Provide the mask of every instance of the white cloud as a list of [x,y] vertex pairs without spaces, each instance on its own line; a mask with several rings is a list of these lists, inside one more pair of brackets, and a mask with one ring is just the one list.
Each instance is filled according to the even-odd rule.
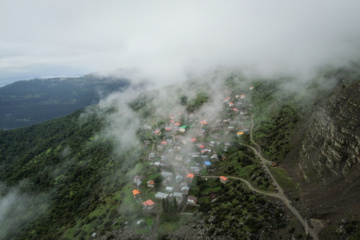
[[[47,1],[35,0],[25,1],[0,1],[0,34],[2,38],[0,42],[0,72],[8,73],[20,70],[31,73],[47,68],[56,67],[77,69],[90,72],[106,72],[121,68],[138,68],[151,78],[164,82],[183,80],[188,72],[201,72],[218,66],[243,67],[264,73],[283,72],[304,72],[326,62],[335,63],[359,56],[359,30],[357,24],[360,20],[360,16],[357,11],[360,6],[359,1],[315,1],[305,0],[297,3],[279,0],[269,2],[261,1],[175,1],[168,2],[160,1],[109,1],[105,2],[95,1]],[[33,65],[39,66],[33,71]]]

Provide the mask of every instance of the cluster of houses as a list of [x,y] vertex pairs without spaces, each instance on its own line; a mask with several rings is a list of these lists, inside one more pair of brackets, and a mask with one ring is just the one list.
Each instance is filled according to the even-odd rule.
[[[154,196],[155,199],[148,199],[143,201],[139,190],[142,185],[143,176],[134,176],[134,185],[137,187],[133,191],[134,198],[142,205],[144,211],[149,211],[154,208],[156,199],[160,200],[165,199],[175,199],[179,209],[186,204],[196,205],[198,197],[189,195],[191,185],[195,176],[205,172],[209,173],[214,172],[216,163],[224,159],[224,156],[219,156],[217,152],[217,146],[223,146],[225,153],[231,145],[231,142],[217,139],[217,133],[222,132],[226,134],[232,133],[240,136],[249,131],[241,121],[236,121],[231,118],[219,119],[209,122],[203,119],[198,119],[195,113],[187,115],[186,123],[182,123],[173,116],[169,116],[165,126],[153,129],[149,124],[143,126],[143,131],[150,131],[152,135],[156,136],[157,141],[153,142],[149,140],[144,140],[144,146],[148,152],[147,159],[150,167],[157,167],[161,169],[162,182],[156,184],[161,184]],[[245,94],[240,94],[233,97],[227,96],[224,100],[224,108],[227,113],[239,115],[243,119],[247,119],[247,106],[244,102],[246,98]],[[147,190],[156,187],[155,179],[151,179],[146,182]],[[221,175],[220,181],[225,184],[229,179]],[[211,141],[207,142],[204,138],[211,133]],[[254,88],[250,86],[250,91]]]

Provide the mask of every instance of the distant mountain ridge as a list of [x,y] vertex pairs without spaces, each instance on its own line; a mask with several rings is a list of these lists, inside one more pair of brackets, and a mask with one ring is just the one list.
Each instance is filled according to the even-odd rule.
[[122,91],[130,86],[130,81],[124,78],[108,77],[101,77],[93,75],[87,75],[80,77],[38,79],[19,81],[0,88],[0,129],[11,129],[28,126],[64,116],[87,106],[98,103],[100,99],[115,91]]

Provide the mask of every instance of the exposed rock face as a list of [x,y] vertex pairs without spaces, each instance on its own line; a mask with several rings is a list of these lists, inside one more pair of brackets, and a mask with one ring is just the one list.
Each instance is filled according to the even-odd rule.
[[360,80],[347,87],[343,86],[332,94],[323,105],[319,106],[317,111],[313,115],[313,119],[302,142],[302,149],[300,152],[300,165],[306,176],[307,181],[315,180],[317,178],[325,179],[330,176],[347,177],[353,171],[358,169],[360,161],[359,149],[360,145]]

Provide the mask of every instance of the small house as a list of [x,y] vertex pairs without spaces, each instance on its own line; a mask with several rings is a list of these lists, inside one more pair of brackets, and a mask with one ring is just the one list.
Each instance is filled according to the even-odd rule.
[[187,195],[189,191],[190,187],[189,189],[189,186],[186,185],[186,186],[181,187],[181,190],[183,195]]
[[138,183],[140,180],[140,183],[143,178],[142,176],[138,175],[136,175],[133,179],[134,183]]
[[[189,168],[191,169],[190,170],[198,174],[200,173],[200,171],[199,167],[193,166]],[[191,181],[190,182],[191,184]]]
[[140,197],[140,191],[136,189],[132,191],[134,198],[136,198]]
[[174,188],[173,187],[169,187],[169,186],[164,189],[168,192],[173,192]]
[[219,160],[218,155],[217,154],[213,154],[210,158],[210,161],[213,162],[218,162]]
[[150,211],[155,205],[155,203],[150,199],[142,203],[143,210],[146,211]]
[[161,175],[165,178],[172,177],[173,175],[173,173],[172,172],[168,172],[164,171],[160,173],[162,174]]
[[249,89],[249,90],[253,90],[254,88],[254,86],[250,86]]
[[164,147],[163,145],[158,145],[157,148],[158,151],[162,151]]
[[187,202],[191,204],[196,204],[197,200],[197,197],[193,196],[188,196],[187,198]]
[[159,192],[158,191],[155,195],[155,198],[160,199],[164,199],[168,197],[169,195],[170,194]]
[[155,158],[155,153],[151,152],[148,157],[149,160],[153,160],[151,159]]
[[219,179],[220,177],[220,182],[224,183],[224,185],[227,181],[228,183],[228,178],[224,176],[220,176]]
[[188,174],[187,175],[186,180],[189,184],[193,181],[194,175],[195,174],[190,173]]
[[182,182],[183,178],[183,176],[179,175],[177,175],[176,178],[175,178],[177,183],[178,183]]
[[152,127],[149,125],[144,125],[143,128],[145,130],[151,130]]
[[242,99],[246,99],[244,98],[246,97],[245,94],[243,94],[239,97]]
[[204,161],[204,168],[209,168],[211,166],[211,162],[209,161]]
[[180,192],[174,192],[173,194],[173,198],[174,196],[176,200],[178,205],[180,205],[182,201],[183,197],[183,194]]
[[155,186],[155,184],[154,180],[150,180],[147,182],[147,186],[150,187],[154,188]]

